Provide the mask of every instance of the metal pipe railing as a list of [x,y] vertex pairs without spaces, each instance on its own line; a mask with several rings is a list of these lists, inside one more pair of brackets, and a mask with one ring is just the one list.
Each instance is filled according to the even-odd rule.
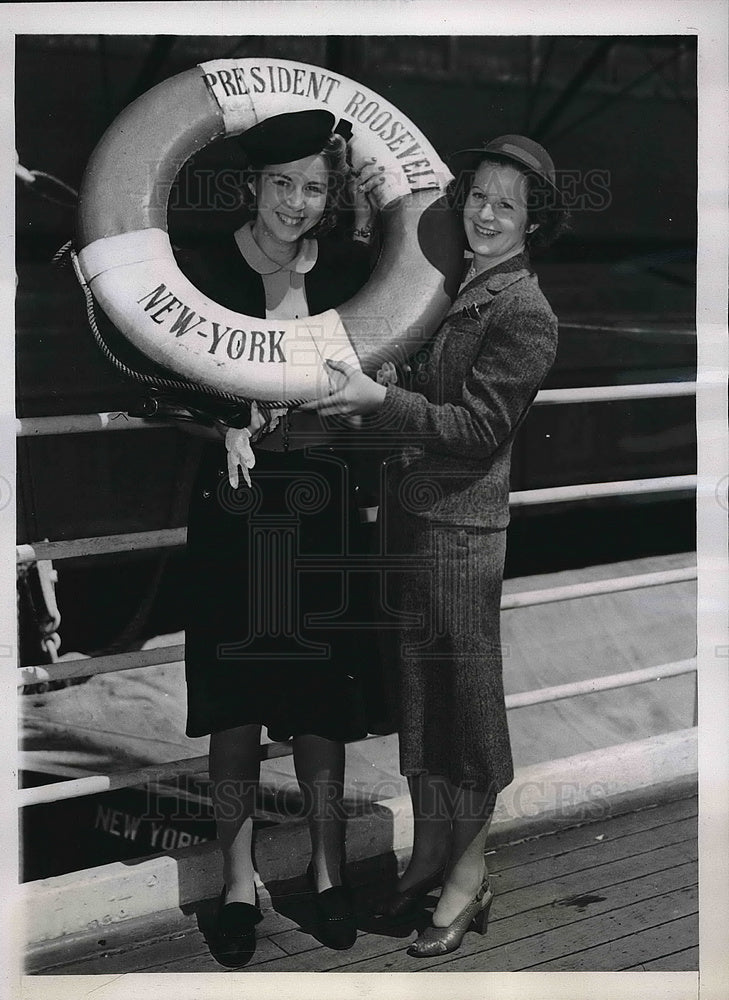
[[[178,528],[153,531],[58,541],[40,541],[32,544],[26,543],[17,546],[16,555],[18,564],[43,559],[57,560],[85,556],[94,556],[126,551],[137,551],[184,546],[186,539],[186,528]],[[693,475],[683,475],[643,479],[545,488],[512,492],[510,496],[510,505],[515,506],[535,505],[577,501],[610,497],[640,495],[654,493],[691,491],[696,488],[697,477]]]
[[[36,437],[50,435],[93,433],[104,431],[114,432],[168,428],[180,428],[180,422],[172,418],[159,417],[149,418],[132,417],[123,411],[110,411],[91,414],[80,414],[44,417],[27,417],[16,420],[16,434],[20,437]],[[696,391],[696,382],[670,382],[666,383],[650,383],[541,390],[537,395],[534,402],[540,405],[620,401],[632,399],[665,398],[694,395]]]
[[[698,572],[695,565],[671,570],[559,586],[532,591],[524,591],[502,595],[501,611],[634,590],[695,580]],[[171,645],[151,649],[91,658],[82,658],[54,663],[21,667],[17,670],[20,676],[18,686],[82,677],[86,677],[161,664],[183,661],[184,656],[184,644]]]
[[696,326],[672,328],[656,327],[622,326],[618,327],[602,324],[574,321],[561,321],[559,325],[560,330],[581,330],[611,334],[649,334],[655,337],[678,336],[689,337],[695,340],[696,336]]
[[679,475],[665,477],[563,486],[511,492],[509,500],[511,506],[519,506],[567,502],[612,497],[638,495],[654,493],[690,491],[696,489],[697,479],[696,475]]
[[696,672],[696,659],[688,659],[658,666],[642,668],[631,671],[514,694],[506,696],[506,709],[515,709],[610,690],[692,673]]
[[58,560],[83,556],[96,556],[129,551],[139,551],[184,546],[186,541],[186,528],[160,529],[153,531],[91,537],[58,541],[42,541],[31,544],[19,544],[16,551],[18,563],[32,562],[41,559]]
[[507,610],[570,600],[585,598],[694,580],[697,578],[697,568],[693,566],[625,577],[591,581],[534,591],[525,591],[507,594],[502,597],[501,610]]
[[535,398],[534,403],[543,405],[566,404],[592,402],[614,402],[628,400],[681,397],[696,394],[696,382],[671,382],[669,383],[655,383],[631,384],[616,386],[603,386],[541,390]]
[[[123,788],[141,786],[154,782],[161,782],[181,776],[204,773],[208,770],[208,756],[200,756],[148,766],[133,770],[100,775],[91,775],[80,778],[61,781],[19,790],[18,795],[20,807],[80,797]],[[293,755],[292,742],[261,744],[260,751],[260,761],[272,760]],[[376,735],[368,735],[357,743],[382,738]]]
[[[116,789],[141,785],[154,781],[166,780],[177,776],[206,772],[209,758],[202,756],[108,775],[95,775],[23,789],[18,794],[20,807],[80,797]],[[557,686],[509,695],[505,698],[507,710],[594,693],[690,673],[696,670],[696,660],[685,660]],[[292,755],[292,743],[264,744],[261,748],[261,761]],[[379,736],[366,736],[366,740],[377,739]]]
[[201,756],[132,770],[102,775],[91,775],[80,778],[66,780],[19,790],[18,796],[21,807],[70,799],[117,789],[138,786],[183,774],[197,774],[206,771],[208,766],[208,756]]
[[47,664],[30,665],[18,668],[20,686],[84,677],[88,677],[127,670],[178,662],[184,660],[184,644],[171,645],[145,650],[138,650],[110,655],[59,661],[51,665]]
[[[107,775],[95,775],[19,790],[19,805],[26,806],[72,798],[157,781],[179,775],[204,772],[208,766],[208,757],[198,757]],[[16,559],[21,563],[44,559],[57,559],[185,545],[186,528],[19,545]],[[656,478],[517,491],[510,495],[511,505],[558,503],[596,498],[691,490],[696,488],[696,476],[673,476]],[[506,696],[506,708],[511,709],[617,688],[692,672],[697,668],[693,659]],[[502,610],[695,579],[696,568],[687,568],[504,595]],[[182,657],[185,648],[180,645],[133,653],[66,662],[54,668],[38,665],[20,669],[21,684],[104,673],[174,661]],[[17,434],[25,437],[55,434],[177,427],[175,419],[148,420],[117,412],[55,417],[24,418],[17,422]],[[696,383],[654,383],[642,385],[544,390],[536,398],[538,404],[559,404],[692,395],[696,392]],[[266,744],[261,749],[261,759],[289,756],[292,751],[291,744]]]
[[111,411],[89,414],[80,414],[40,417],[24,417],[16,420],[16,437],[38,437],[52,435],[94,433],[103,431],[114,432],[137,430],[150,430],[160,428],[179,428],[179,421],[169,418],[147,418],[133,417],[122,411]]

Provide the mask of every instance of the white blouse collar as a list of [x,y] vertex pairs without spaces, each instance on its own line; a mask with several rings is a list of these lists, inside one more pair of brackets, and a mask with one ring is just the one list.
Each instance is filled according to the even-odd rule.
[[262,275],[269,274],[284,270],[299,273],[308,273],[314,266],[317,260],[318,252],[318,245],[316,239],[302,238],[299,253],[290,262],[283,264],[274,261],[263,251],[254,238],[252,231],[252,222],[248,221],[233,234],[239,250],[246,261],[256,272]]

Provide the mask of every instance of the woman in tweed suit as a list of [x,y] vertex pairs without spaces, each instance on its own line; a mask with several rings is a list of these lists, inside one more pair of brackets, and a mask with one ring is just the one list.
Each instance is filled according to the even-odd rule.
[[484,845],[497,793],[513,780],[513,770],[503,691],[499,620],[508,508],[510,456],[514,437],[555,357],[558,323],[529,265],[528,244],[552,242],[567,221],[557,189],[553,161],[539,144],[523,136],[509,135],[456,155],[462,179],[471,180],[463,209],[464,231],[473,256],[456,300],[416,369],[413,392],[397,385],[382,386],[346,365],[332,364],[334,393],[310,406],[325,414],[372,414],[373,424],[409,442],[389,479],[385,510],[388,554],[407,555],[407,571],[391,572],[388,600],[402,617],[394,687],[398,710],[401,772],[408,777],[414,812],[414,845],[409,865],[382,910],[393,918],[405,917],[430,889],[444,885],[430,925],[410,947],[409,954],[427,956],[455,951],[471,924],[483,933],[492,894],[485,868]]

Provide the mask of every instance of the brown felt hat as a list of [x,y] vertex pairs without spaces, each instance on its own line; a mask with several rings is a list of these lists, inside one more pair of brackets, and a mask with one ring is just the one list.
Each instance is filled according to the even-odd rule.
[[493,159],[518,165],[521,169],[545,182],[561,201],[561,193],[556,183],[556,171],[552,158],[543,146],[528,137],[516,134],[508,134],[496,138],[480,146],[457,151],[449,157],[449,164],[455,172],[475,169],[483,159]]

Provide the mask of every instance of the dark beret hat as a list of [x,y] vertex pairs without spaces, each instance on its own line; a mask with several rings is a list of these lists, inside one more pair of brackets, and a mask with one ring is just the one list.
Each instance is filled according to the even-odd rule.
[[[273,116],[259,123],[240,135],[237,140],[251,164],[255,166],[284,163],[320,153],[334,130],[335,116],[326,110],[312,109]],[[348,128],[351,135],[349,123],[341,122],[337,129],[346,138],[350,137],[344,133]]]

